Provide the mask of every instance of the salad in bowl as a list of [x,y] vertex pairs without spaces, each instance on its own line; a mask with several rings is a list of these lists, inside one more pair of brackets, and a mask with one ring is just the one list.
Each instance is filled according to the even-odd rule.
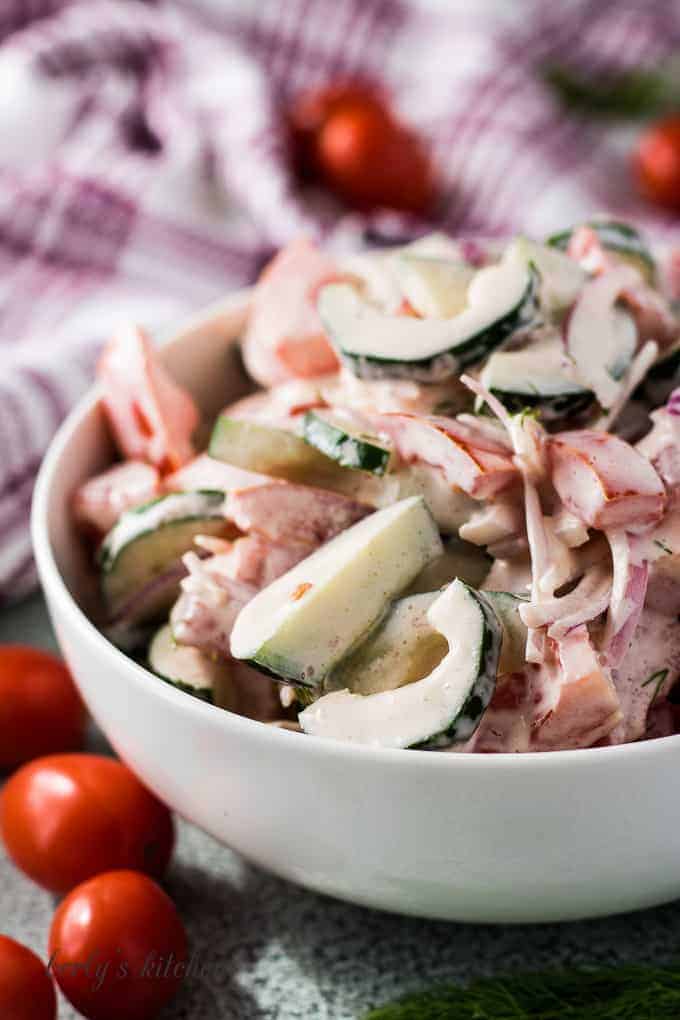
[[476,753],[550,751],[627,743],[679,731],[680,627],[680,321],[676,315],[677,262],[657,263],[634,227],[601,218],[538,242],[520,236],[503,245],[460,242],[435,234],[402,247],[333,259],[300,239],[273,259],[254,289],[241,347],[244,364],[257,389],[205,423],[190,396],[165,370],[144,332],[131,326],[114,336],[99,362],[102,402],[121,461],[78,487],[72,509],[100,576],[102,629],[163,681],[220,708],[313,735],[377,747]]

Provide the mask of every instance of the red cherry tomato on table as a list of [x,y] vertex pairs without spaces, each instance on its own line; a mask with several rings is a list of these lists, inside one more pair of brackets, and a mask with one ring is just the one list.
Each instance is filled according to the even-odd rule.
[[39,957],[26,947],[5,935],[0,935],[0,1017],[7,1020],[55,1020],[57,1013],[56,995],[51,977]]
[[429,162],[416,136],[374,108],[341,110],[330,116],[321,130],[318,141],[318,151],[322,177],[326,184],[349,204],[361,209],[384,207],[416,213],[424,213],[432,201],[432,185]]
[[650,199],[660,204],[680,211],[680,115],[662,121],[654,125],[643,134],[638,144],[635,160],[635,166],[641,189]]
[[63,663],[53,655],[39,649],[16,645],[1,645],[0,650],[0,772],[8,771],[38,756],[54,752],[75,750],[82,745],[86,717],[84,708],[69,672]]
[[37,883],[54,892],[66,892],[78,883],[101,872],[119,868],[133,868],[160,878],[170,858],[174,841],[173,821],[168,809],[148,791],[125,765],[112,759],[90,754],[47,756],[23,767],[9,779],[0,795],[0,833],[15,864]]
[[308,90],[298,95],[288,111],[288,118],[296,166],[302,177],[307,179],[318,176],[320,169],[317,150],[317,141],[319,133],[330,116],[340,111],[372,108],[383,114],[386,108],[384,99],[376,87],[367,83],[350,81],[331,84]]
[[62,902],[54,915],[49,937],[50,966],[61,990],[78,1011],[91,1020],[147,1020],[155,1015],[176,993],[186,973],[187,943],[185,931],[174,904],[160,887],[146,876],[132,871],[113,871],[99,875],[74,889]]
[[290,113],[294,149],[298,167],[303,177],[319,180],[350,206],[365,210],[383,207],[416,213],[425,213],[433,201],[433,179],[429,160],[417,136],[396,119],[386,101],[377,90],[364,85],[349,83],[322,88],[299,96]]

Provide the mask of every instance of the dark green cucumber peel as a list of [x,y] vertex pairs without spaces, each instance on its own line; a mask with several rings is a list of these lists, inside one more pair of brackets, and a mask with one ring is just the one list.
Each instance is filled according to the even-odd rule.
[[[656,264],[654,259],[638,231],[628,224],[613,220],[586,221],[582,226],[587,226],[595,232],[605,248],[641,259],[652,273],[656,271]],[[563,250],[567,249],[576,226],[555,233],[548,237],[546,243],[550,246]]]
[[378,475],[384,475],[388,467],[390,458],[390,450],[377,444],[372,438],[359,435],[353,435],[334,423],[329,421],[312,411],[308,411],[303,418],[303,438],[312,447],[344,468],[364,470]]
[[484,620],[482,640],[478,658],[476,678],[471,686],[470,692],[454,721],[442,732],[420,743],[411,745],[414,749],[434,749],[448,746],[453,743],[469,739],[477,728],[493,696],[495,690],[503,637],[503,627],[491,603],[482,592],[478,591],[461,581],[480,606]]
[[318,688],[305,687],[301,685],[295,685],[294,689],[297,703],[303,707],[306,707],[314,702],[321,692]]
[[217,419],[210,438],[208,452],[211,457],[251,471],[292,480],[304,479],[312,471],[338,471],[334,462],[307,443],[303,438],[288,430],[244,419],[234,419],[222,413]]
[[540,279],[538,272],[534,265],[530,263],[530,278],[525,291],[518,303],[508,312],[477,333],[449,350],[425,358],[406,361],[372,355],[357,355],[339,348],[340,354],[345,364],[360,378],[409,378],[426,381],[440,381],[455,375],[485,359],[490,353],[503,345],[510,336],[528,327],[536,320]]
[[571,417],[575,417],[591,409],[595,402],[595,394],[587,389],[575,390],[553,395],[545,395],[538,392],[511,392],[499,389],[492,386],[489,391],[496,397],[511,414],[521,413],[527,408],[538,411],[543,420],[549,421]]
[[209,688],[197,688],[179,680],[175,680],[156,672],[148,664],[147,668],[159,679],[163,682],[191,696],[210,704],[214,704],[214,696],[213,691]]
[[[189,514],[183,517],[173,518],[168,522],[140,531],[129,540],[136,541],[154,533],[164,527],[211,519],[224,521],[224,515],[216,511],[224,504],[225,492],[217,490],[194,490],[199,494],[205,496],[209,504],[214,504],[215,514]],[[109,573],[128,546],[129,542],[123,545],[116,553],[112,555],[110,539],[118,526],[116,524],[104,539],[97,554],[97,563],[103,573]],[[141,515],[150,508],[166,499],[184,495],[181,493],[172,493],[159,496],[139,506],[126,511],[120,518]]]
[[525,654],[527,635],[527,629],[520,617],[519,610],[521,603],[529,601],[528,596],[502,591],[486,591],[485,594],[495,611],[501,625],[503,637],[499,659],[498,674],[522,670],[526,662]]
[[274,665],[265,665],[253,659],[239,660],[257,672],[280,684],[293,685],[301,696],[298,700],[305,696],[302,692],[308,692],[307,701],[315,700],[316,696],[321,693],[320,683],[314,681],[313,676],[309,676],[309,682],[304,678],[298,677],[291,671],[288,660],[283,657],[276,657],[269,654],[269,660]]
[[625,965],[613,967],[578,967],[476,979],[464,985],[442,986],[404,998],[395,1003],[374,1009],[364,1016],[364,1020],[673,1020],[680,1015],[680,970],[679,966]]
[[[97,552],[96,557],[97,564],[102,571],[106,572],[111,569],[124,547],[121,548],[116,555],[111,553],[110,545],[111,545],[110,539],[117,525],[114,525],[102,542]],[[164,498],[164,495],[160,495],[136,507],[131,508],[124,512],[121,516],[132,515],[140,515],[153,506],[159,503]],[[152,529],[148,529],[139,533],[139,537],[149,533]]]
[[[144,527],[143,513],[165,500],[180,502],[183,496],[196,495],[175,493],[163,496],[125,513],[104,540],[98,554],[100,588],[103,601],[107,607],[109,623],[114,625],[110,638],[117,644],[127,644],[126,632],[143,623],[162,617],[177,596],[181,578],[185,572],[180,558],[192,548],[195,536],[199,533],[221,535],[227,524],[221,510],[225,496],[224,492],[213,490],[197,490],[207,501],[200,513],[189,513]],[[132,531],[117,548],[118,529],[121,522],[135,516],[140,516],[140,531]]]

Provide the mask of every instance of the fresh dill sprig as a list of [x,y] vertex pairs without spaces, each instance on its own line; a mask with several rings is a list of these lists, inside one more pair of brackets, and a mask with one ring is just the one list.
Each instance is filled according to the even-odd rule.
[[371,1011],[363,1020],[670,1020],[680,1018],[680,967],[628,966],[601,968],[583,967],[504,977],[478,979],[465,986],[447,986],[433,989]]
[[653,683],[656,683],[654,693],[650,703],[650,707],[654,704],[667,677],[669,672],[669,668],[664,668],[658,670],[650,675],[641,685],[643,688],[648,686]]
[[667,65],[652,69],[633,69],[587,76],[565,65],[552,63],[542,69],[543,78],[565,105],[580,112],[596,116],[630,118],[660,115],[677,109],[680,101],[680,86],[677,61],[671,61]]

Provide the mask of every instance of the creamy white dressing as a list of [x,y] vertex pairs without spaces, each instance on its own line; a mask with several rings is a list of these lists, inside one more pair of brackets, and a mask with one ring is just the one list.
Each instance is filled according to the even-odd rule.
[[364,296],[371,303],[389,313],[396,313],[402,299],[402,292],[395,272],[391,253],[373,252],[361,252],[348,255],[339,260],[339,268],[342,273],[357,277]]
[[524,521],[520,506],[516,503],[503,501],[487,503],[468,516],[467,520],[460,526],[458,534],[460,538],[477,546],[487,546],[524,533]]
[[452,486],[444,471],[430,464],[414,462],[400,466],[391,477],[398,485],[397,498],[405,498],[416,495],[422,495],[440,530],[446,534],[455,534],[460,526],[469,516],[478,503],[464,492]]
[[461,711],[480,669],[480,650],[483,646],[485,619],[479,603],[464,585],[455,581],[432,604],[427,613],[429,624],[447,640],[450,650],[428,676],[399,689],[366,696],[351,693],[346,690],[326,695],[303,711],[299,717],[303,730],[309,734],[382,747],[403,748],[431,739],[451,725]]
[[429,255],[421,255],[405,251],[394,257],[394,268],[404,297],[418,314],[432,318],[450,318],[459,314],[465,309],[468,299],[468,288],[475,274],[475,269],[467,264]]
[[540,275],[540,300],[550,311],[560,311],[570,306],[577,298],[587,279],[587,274],[579,264],[558,249],[544,245],[524,237],[518,237],[509,245],[504,254],[504,260],[517,260],[526,264],[533,263]]

